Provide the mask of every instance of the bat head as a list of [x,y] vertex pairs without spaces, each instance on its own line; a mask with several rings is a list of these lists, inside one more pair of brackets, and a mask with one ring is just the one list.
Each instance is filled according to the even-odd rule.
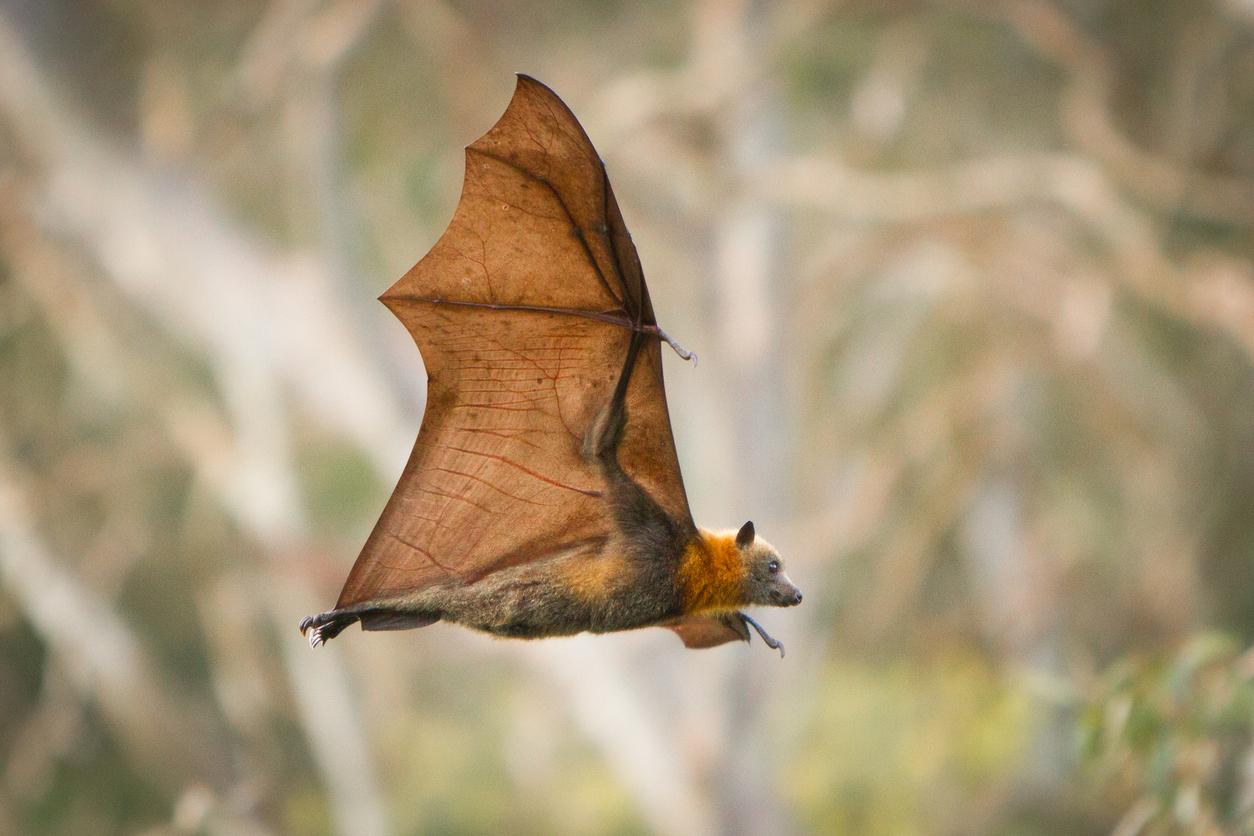
[[744,604],[771,606],[795,606],[802,602],[802,593],[785,574],[779,553],[770,543],[756,536],[752,521],[745,523],[737,533],[735,542],[746,568],[744,583]]

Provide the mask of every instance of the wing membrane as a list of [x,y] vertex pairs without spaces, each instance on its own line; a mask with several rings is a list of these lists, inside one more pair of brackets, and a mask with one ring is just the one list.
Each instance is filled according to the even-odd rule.
[[[424,359],[428,376],[428,402],[419,436],[399,483],[346,582],[337,607],[396,595],[449,579],[471,582],[504,566],[586,548],[611,536],[612,523],[599,470],[582,456],[583,436],[610,398],[625,359],[633,326],[656,325],[638,260],[598,156],[573,115],[548,87],[521,76],[513,99],[498,124],[468,148],[462,198],[447,230],[427,255],[381,297],[411,333]],[[675,518],[691,525],[666,408],[659,342],[650,338],[638,357],[627,396],[627,421],[619,456],[622,466]]]
[[[568,544],[607,535],[611,526],[602,497],[602,475],[581,456],[582,433],[602,407],[615,383],[607,369],[620,363],[630,333],[610,325],[549,314],[414,305],[397,311],[409,329],[439,349],[423,350],[428,359],[428,401],[421,431],[398,485],[348,579],[337,607],[388,596],[446,580],[472,581],[505,565],[546,556]],[[539,544],[523,532],[545,532]]]
[[674,631],[688,648],[699,649],[714,647],[733,641],[750,642],[749,628],[734,612],[714,615],[697,615],[685,617],[665,626]]

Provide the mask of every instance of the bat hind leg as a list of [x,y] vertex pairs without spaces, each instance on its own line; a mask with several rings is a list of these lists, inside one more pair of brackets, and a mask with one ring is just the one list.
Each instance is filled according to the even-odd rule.
[[438,613],[409,611],[402,609],[376,605],[365,606],[358,605],[329,611],[303,619],[299,624],[300,634],[308,636],[311,647],[317,647],[335,637],[346,628],[359,620],[363,630],[370,631],[403,630],[424,627],[439,621],[442,616]]

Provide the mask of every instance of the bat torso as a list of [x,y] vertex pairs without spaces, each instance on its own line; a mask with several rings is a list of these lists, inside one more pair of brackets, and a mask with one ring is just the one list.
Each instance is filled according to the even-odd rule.
[[387,603],[389,608],[426,613],[431,617],[501,636],[526,638],[619,631],[660,624],[685,615],[733,610],[738,602],[742,570],[730,547],[730,539],[696,531],[687,542],[639,539],[638,532],[633,537],[620,535],[607,542],[593,542],[542,561],[524,563],[494,572],[470,583],[451,581]]
[[677,614],[683,602],[674,584],[677,561],[670,555],[646,556],[635,552],[627,543],[611,544],[597,553],[577,552],[540,562],[528,563],[500,571],[470,585],[453,584],[431,592],[432,604],[438,603],[441,619],[498,635],[520,638],[534,638],[583,632],[611,632],[655,624]]
[[[589,632],[612,632],[659,624],[699,608],[712,609],[731,596],[711,584],[710,560],[727,551],[711,547],[709,535],[671,519],[637,482],[631,479],[618,464],[614,444],[607,444],[599,463],[606,477],[606,494],[613,510],[615,529],[608,537],[585,541],[541,560],[524,561],[475,579],[454,579],[386,603],[389,608],[418,613],[501,636],[531,638]],[[607,428],[608,435],[618,435],[614,428]]]

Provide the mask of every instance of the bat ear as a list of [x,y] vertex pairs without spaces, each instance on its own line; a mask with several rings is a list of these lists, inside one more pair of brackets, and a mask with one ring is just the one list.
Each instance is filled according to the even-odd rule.
[[740,529],[736,536],[736,545],[740,548],[744,548],[752,544],[755,538],[755,531],[753,521],[747,521]]

